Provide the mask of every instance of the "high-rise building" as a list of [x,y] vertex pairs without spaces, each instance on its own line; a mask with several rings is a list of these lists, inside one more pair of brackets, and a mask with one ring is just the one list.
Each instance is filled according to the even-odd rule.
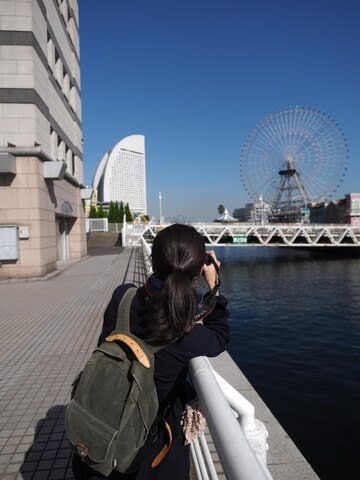
[[65,261],[78,259],[86,254],[85,218],[82,199],[83,177],[79,37],[78,0],[44,0],[22,1],[13,0],[0,3],[0,17],[1,24],[0,39],[1,48],[0,69],[0,278],[13,277],[41,276],[57,268]]
[[145,137],[142,135],[131,135],[119,141],[111,150],[108,150],[100,161],[94,176],[93,186],[97,191],[98,202],[104,205],[108,205],[111,201],[129,203],[130,210],[134,213],[138,213],[143,214],[147,213],[146,190],[145,151]]

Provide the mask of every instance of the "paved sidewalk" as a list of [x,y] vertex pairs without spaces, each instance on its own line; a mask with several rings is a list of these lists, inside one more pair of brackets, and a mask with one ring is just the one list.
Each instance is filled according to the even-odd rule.
[[96,344],[101,327],[103,313],[115,287],[123,282],[142,283],[144,272],[139,249],[125,249],[122,253],[92,256],[74,265],[54,278],[44,281],[0,284],[0,325],[1,329],[0,348],[0,479],[73,479],[70,463],[71,449],[64,435],[64,409],[69,400],[69,394],[72,381],[90,355]]

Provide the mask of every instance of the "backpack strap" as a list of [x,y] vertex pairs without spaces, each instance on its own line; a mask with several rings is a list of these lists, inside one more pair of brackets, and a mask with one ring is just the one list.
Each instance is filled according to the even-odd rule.
[[115,326],[116,331],[121,331],[130,332],[130,310],[132,301],[137,291],[137,287],[129,287],[126,291],[121,300],[118,309],[117,315],[116,328]]
[[108,342],[118,341],[124,343],[130,348],[137,360],[145,367],[149,369],[151,365],[149,360],[143,349],[140,346],[133,338],[125,334],[120,333],[116,333],[107,337],[106,340]]

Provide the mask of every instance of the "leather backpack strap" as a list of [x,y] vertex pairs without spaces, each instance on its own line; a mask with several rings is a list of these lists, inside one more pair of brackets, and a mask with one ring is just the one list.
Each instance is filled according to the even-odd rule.
[[164,460],[170,449],[172,445],[173,441],[173,437],[171,428],[169,424],[165,421],[164,422],[164,426],[165,434],[167,438],[167,442],[165,445],[155,458],[151,464],[151,468],[155,468]]
[[137,287],[130,287],[126,291],[121,300],[118,308],[116,326],[115,331],[121,331],[130,332],[130,310],[132,301],[135,296],[137,291]]
[[148,357],[144,351],[138,343],[131,337],[125,334],[119,333],[114,333],[116,334],[109,335],[106,339],[107,342],[119,341],[125,344],[130,348],[134,355],[141,364],[146,368],[150,368],[151,364]]

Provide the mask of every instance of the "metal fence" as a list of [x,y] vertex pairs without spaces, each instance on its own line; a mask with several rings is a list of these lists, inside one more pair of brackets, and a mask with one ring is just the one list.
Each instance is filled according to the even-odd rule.
[[87,233],[90,232],[107,232],[108,230],[108,219],[106,218],[86,218],[86,229]]

